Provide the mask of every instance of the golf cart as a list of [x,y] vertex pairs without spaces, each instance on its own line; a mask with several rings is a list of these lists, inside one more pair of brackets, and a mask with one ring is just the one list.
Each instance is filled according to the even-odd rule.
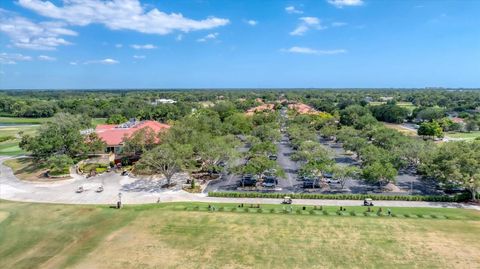
[[373,202],[371,201],[374,201],[370,198],[366,198],[365,200],[364,198],[364,202],[363,205],[366,206],[374,206]]
[[84,190],[83,186],[79,186],[76,191],[76,193],[82,193]]
[[282,204],[292,204],[292,200],[291,197],[287,196],[285,196],[282,202]]

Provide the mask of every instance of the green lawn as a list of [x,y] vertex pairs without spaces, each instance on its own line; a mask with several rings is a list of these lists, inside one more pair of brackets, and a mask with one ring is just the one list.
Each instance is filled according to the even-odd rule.
[[14,139],[8,140],[0,143],[0,155],[4,155],[11,156],[25,154],[23,150],[19,148],[18,144],[20,141],[20,133],[22,132],[25,134],[34,135],[38,126],[27,125],[21,126],[23,125],[17,125],[15,126],[10,126],[6,127],[4,126],[0,126],[0,136],[11,136],[16,138]]
[[[409,109],[411,111],[413,111],[417,106],[410,102],[397,102],[396,105]],[[369,102],[369,105],[374,106],[383,105],[381,104],[386,104],[386,102],[375,101],[373,102]]]
[[450,133],[450,132],[445,134],[445,136],[453,138],[458,138],[468,140],[472,140],[478,137],[480,137],[480,131],[474,131],[472,132],[464,132]]
[[95,126],[99,124],[105,124],[107,119],[105,118],[93,118],[92,120],[92,124]]
[[217,212],[208,212],[206,204],[194,203],[171,203],[136,206],[127,206],[121,210],[111,209],[105,206],[79,206],[35,204],[0,201],[0,268],[238,268],[411,268],[478,268],[480,264],[480,243],[478,235],[480,231],[480,212],[460,209],[393,208],[394,218],[369,212],[365,217],[365,207],[348,207],[342,216],[337,215],[338,207],[324,207],[322,211],[293,205],[293,213],[284,213],[282,205],[262,205],[262,209],[252,208],[239,208],[235,205],[216,204]]
[[[0,124],[4,123],[5,124],[40,124],[50,119],[51,118],[32,118],[12,117],[0,117]],[[105,118],[93,118],[91,123],[95,126],[99,124],[103,124],[105,123],[107,119]]]
[[40,124],[48,120],[50,118],[31,118],[13,117],[0,117],[0,124],[4,123],[11,124]]

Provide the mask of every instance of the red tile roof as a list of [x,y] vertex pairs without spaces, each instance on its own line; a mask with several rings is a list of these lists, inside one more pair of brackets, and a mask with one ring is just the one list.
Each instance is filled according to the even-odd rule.
[[262,105],[248,109],[246,113],[248,115],[252,115],[256,112],[269,111],[273,111],[274,109],[274,104],[262,104]]
[[291,109],[295,110],[300,114],[315,114],[319,112],[315,110],[315,109],[305,104],[301,103],[298,103],[294,104],[290,104],[288,105],[289,109]]
[[452,122],[457,123],[464,123],[464,119],[457,117],[453,117],[451,118]]
[[156,133],[167,130],[170,126],[169,125],[160,123],[156,121],[146,120],[148,121],[142,121],[130,127],[126,128],[121,128],[120,125],[110,124],[103,124],[97,125],[96,130],[97,135],[109,146],[113,146],[122,145],[124,136],[128,137],[132,136],[135,132],[144,128],[148,127]]

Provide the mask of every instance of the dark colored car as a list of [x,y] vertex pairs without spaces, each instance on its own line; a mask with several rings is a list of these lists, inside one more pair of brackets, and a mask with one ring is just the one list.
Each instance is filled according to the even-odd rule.
[[257,180],[251,175],[244,175],[239,182],[239,186],[256,186]]
[[272,176],[268,176],[266,177],[265,177],[262,183],[262,186],[265,187],[275,187],[278,183],[278,179],[277,181],[276,177]]
[[317,180],[307,180],[303,181],[303,188],[320,188],[320,182]]
[[277,160],[277,155],[269,155],[268,159],[269,158],[271,160]]

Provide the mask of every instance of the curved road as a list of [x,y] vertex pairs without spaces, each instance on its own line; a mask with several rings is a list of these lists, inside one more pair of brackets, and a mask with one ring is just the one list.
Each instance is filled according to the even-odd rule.
[[[279,204],[282,199],[248,198],[226,198],[208,197],[204,194],[193,194],[180,190],[171,190],[165,191],[160,188],[161,182],[157,180],[145,180],[126,177],[113,173],[108,173],[89,179],[79,176],[66,180],[49,183],[37,183],[22,181],[15,177],[11,169],[2,164],[8,157],[0,157],[0,199],[15,201],[69,204],[115,204],[118,199],[118,193],[122,192],[122,203],[127,204],[137,204],[156,203],[160,198],[160,202],[195,202],[228,203],[265,204]],[[427,207],[466,208],[480,210],[480,206],[466,204],[433,202],[382,201],[375,201],[375,206],[390,207]],[[295,199],[293,204],[310,205],[361,206],[361,201],[351,200],[325,200]],[[104,190],[101,194],[94,191],[100,184],[104,184]],[[83,186],[87,190],[82,193],[74,193],[78,186]]]

